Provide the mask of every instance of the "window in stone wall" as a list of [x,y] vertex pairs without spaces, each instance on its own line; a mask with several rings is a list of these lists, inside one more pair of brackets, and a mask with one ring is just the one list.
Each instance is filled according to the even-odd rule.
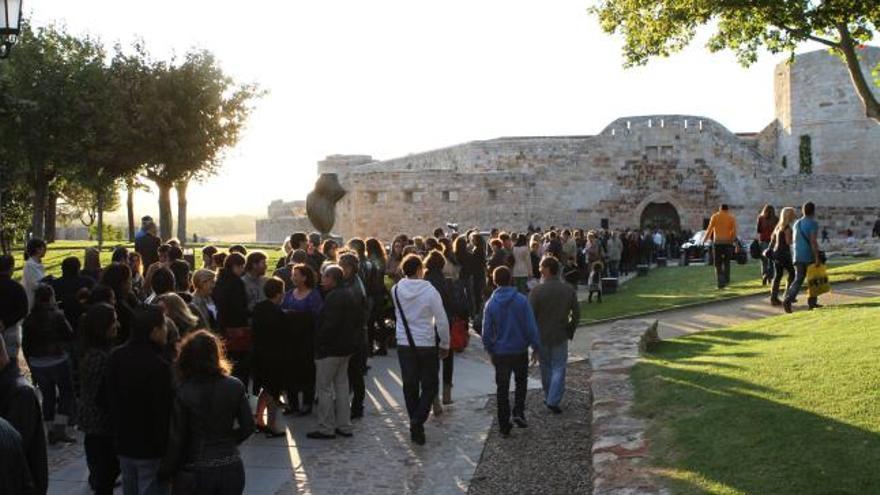
[[415,202],[414,201],[414,192],[412,191],[404,191],[404,202],[411,203]]
[[781,165],[785,170],[787,167],[787,155],[783,155],[781,163]]
[[378,201],[378,192],[372,191],[368,193],[368,202],[371,204],[376,204]]
[[493,200],[491,201],[497,200],[497,190],[495,189],[489,189],[488,192],[489,200]]
[[813,160],[811,142],[811,135],[800,135],[799,151],[800,173],[803,174],[812,174]]
[[458,200],[458,192],[456,191],[451,191],[447,190],[442,192],[443,200],[445,202],[457,202]]

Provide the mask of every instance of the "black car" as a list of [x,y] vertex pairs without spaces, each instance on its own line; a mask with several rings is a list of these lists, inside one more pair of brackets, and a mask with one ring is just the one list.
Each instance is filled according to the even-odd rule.
[[[702,230],[697,232],[689,239],[681,245],[682,264],[686,265],[692,262],[706,262],[708,265],[713,263],[711,246],[713,242],[709,241],[705,243],[701,242],[706,231]],[[736,243],[737,248],[733,258],[738,264],[746,264],[748,261],[748,249],[741,239],[737,238]]]

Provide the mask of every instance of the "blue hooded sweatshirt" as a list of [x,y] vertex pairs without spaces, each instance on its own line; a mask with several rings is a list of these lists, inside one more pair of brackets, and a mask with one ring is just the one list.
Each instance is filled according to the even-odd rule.
[[535,317],[527,298],[523,295],[513,286],[504,286],[495,290],[486,305],[484,313],[482,339],[485,350],[490,354],[509,355],[526,353],[530,345],[536,352],[539,348],[539,335]]

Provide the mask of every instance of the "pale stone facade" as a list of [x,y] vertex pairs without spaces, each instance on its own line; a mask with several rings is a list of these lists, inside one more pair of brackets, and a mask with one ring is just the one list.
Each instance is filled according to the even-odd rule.
[[[663,115],[620,118],[594,136],[516,137],[473,142],[379,162],[366,155],[333,155],[318,163],[319,173],[335,173],[348,193],[339,203],[335,231],[344,237],[375,236],[386,239],[397,233],[424,234],[451,221],[467,227],[523,230],[527,225],[597,227],[606,224],[612,228],[636,227],[659,220],[652,216],[657,210],[669,213],[682,228],[699,229],[720,203],[729,203],[743,226],[744,236],[751,235],[756,215],[764,203],[795,206],[812,199],[819,207],[820,221],[836,232],[850,228],[867,235],[880,209],[880,126],[866,118],[842,62],[823,50],[798,56],[792,65],[784,61],[776,69],[776,119],[759,133],[735,135],[713,119],[695,116]],[[812,173],[801,174],[799,152],[804,135],[811,141]],[[863,49],[867,74],[880,58],[880,48]]]
[[305,212],[305,201],[300,200],[288,202],[280,200],[273,200],[268,207],[268,218],[256,220],[256,242],[276,242],[281,243],[293,233],[298,231],[309,232],[313,230]]

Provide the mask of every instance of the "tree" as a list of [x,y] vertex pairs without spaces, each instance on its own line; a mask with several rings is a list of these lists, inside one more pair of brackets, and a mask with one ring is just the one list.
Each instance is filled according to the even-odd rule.
[[147,167],[146,177],[156,183],[159,193],[160,227],[162,239],[169,239],[173,233],[170,194],[172,186],[176,189],[178,197],[178,237],[182,243],[186,241],[187,188],[191,180],[201,180],[217,173],[224,151],[236,144],[251,110],[250,102],[261,94],[255,85],[236,84],[232,78],[226,75],[210,52],[202,50],[187,53],[181,65],[156,64],[157,100],[154,121],[161,123],[150,142],[155,143],[152,161]]
[[872,39],[880,23],[880,3],[876,0],[772,0],[603,0],[589,10],[598,16],[603,30],[610,34],[619,33],[625,37],[624,54],[626,66],[644,65],[651,57],[660,56],[665,57],[684,48],[694,39],[697,27],[711,23],[718,26],[707,45],[712,52],[728,49],[735,51],[739,62],[746,66],[756,61],[760,49],[765,48],[772,53],[793,52],[798,45],[810,41],[824,45],[843,58],[857,93],[864,104],[867,117],[880,122],[880,104],[872,91],[872,82],[864,73],[859,62],[858,47]]
[[26,25],[22,27],[21,41],[14,56],[5,65],[6,90],[19,103],[6,108],[8,112],[3,134],[6,150],[11,149],[17,163],[12,167],[19,171],[31,194],[32,214],[31,231],[34,236],[44,237],[45,231],[46,207],[52,197],[56,182],[66,176],[72,176],[77,168],[83,166],[83,146],[87,141],[87,130],[83,123],[83,110],[88,107],[85,76],[89,66],[100,65],[103,55],[100,45],[89,38],[77,38],[54,26],[34,29]]

